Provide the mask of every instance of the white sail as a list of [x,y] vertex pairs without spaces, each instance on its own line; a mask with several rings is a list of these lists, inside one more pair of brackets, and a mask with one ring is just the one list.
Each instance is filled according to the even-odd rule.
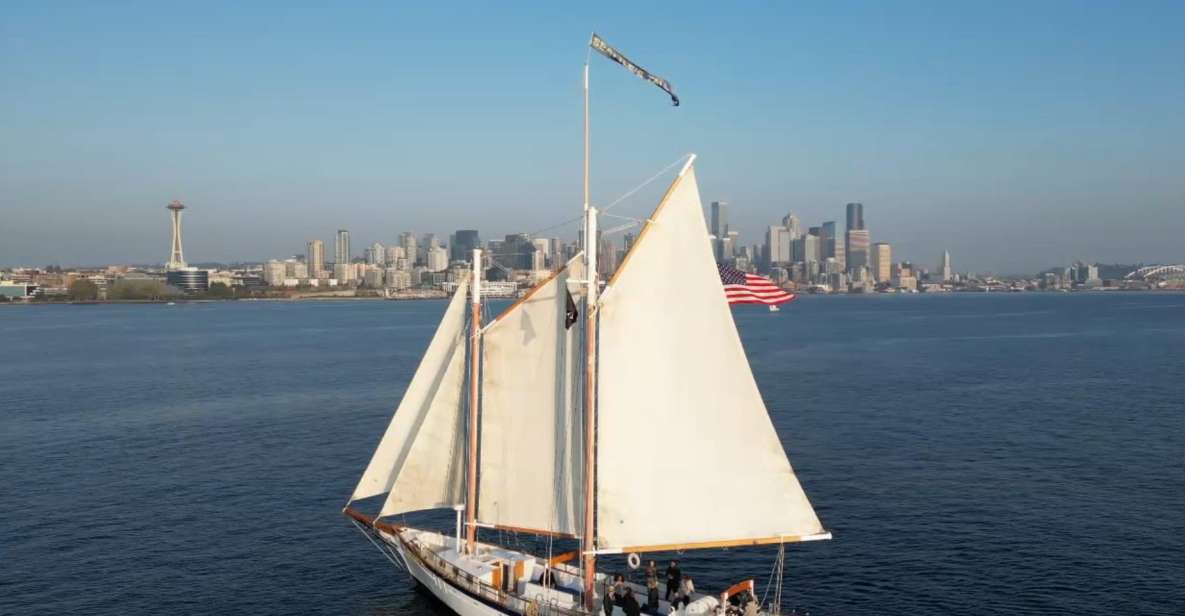
[[[478,515],[481,522],[500,526],[576,535],[582,510],[581,418],[578,401],[583,364],[578,354],[581,328],[579,319],[570,329],[564,326],[569,281],[583,278],[582,257],[578,257],[498,317],[483,333],[479,500]],[[575,296],[579,289],[573,284],[571,290]]]
[[350,500],[354,500],[389,493],[379,516],[450,506],[464,501],[464,415],[462,411],[466,348],[465,328],[467,295],[470,284],[466,281],[459,285],[447,308],[440,324],[381,441]]
[[725,298],[710,246],[693,167],[689,164],[677,178],[603,295],[600,312],[597,490],[598,550],[652,546],[708,546],[752,540],[755,544],[779,537],[791,542],[822,533],[822,527],[791,468],[758,390]]

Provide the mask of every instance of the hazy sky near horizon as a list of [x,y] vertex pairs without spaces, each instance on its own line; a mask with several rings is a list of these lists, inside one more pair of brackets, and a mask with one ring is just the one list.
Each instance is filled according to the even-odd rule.
[[[322,238],[331,256],[334,230],[350,229],[355,254],[372,241],[390,242],[405,230],[446,234],[457,228],[478,228],[484,238],[547,227],[580,214],[581,72],[589,31],[596,31],[643,66],[673,81],[684,105],[673,109],[665,95],[602,58],[593,57],[593,198],[604,205],[687,152],[696,151],[702,197],[732,203],[731,221],[750,245],[791,209],[808,225],[843,219],[845,202],[862,201],[873,241],[891,241],[897,256],[932,267],[947,248],[958,270],[1027,272],[1081,258],[1106,262],[1184,262],[1185,244],[1185,2],[853,3],[542,3],[531,5],[420,3],[295,3],[5,2],[0,17],[0,266],[164,262],[169,245],[166,203],[175,198],[186,202],[185,249],[189,261],[259,260],[302,253],[307,239]],[[622,215],[645,215],[664,186],[658,182],[617,208]],[[574,238],[573,225],[543,234]]]

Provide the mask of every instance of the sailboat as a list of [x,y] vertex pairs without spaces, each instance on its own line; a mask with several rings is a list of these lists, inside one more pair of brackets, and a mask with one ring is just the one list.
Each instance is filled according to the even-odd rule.
[[[691,154],[642,228],[618,268],[602,286],[597,266],[598,212],[588,199],[588,64],[585,68],[585,173],[583,251],[487,323],[482,320],[482,253],[474,249],[471,272],[458,286],[387,429],[343,511],[383,554],[459,615],[590,616],[606,608],[621,616],[623,608],[605,600],[606,593],[623,591],[596,564],[601,555],[626,555],[634,568],[643,554],[777,544],[780,565],[786,544],[829,539],[791,467],[753,377],[716,269]],[[673,605],[664,599],[645,607],[646,614],[707,614],[736,594],[756,594],[753,580],[694,594]],[[492,539],[505,533],[526,534],[579,546],[565,553],[533,553]],[[403,513],[452,508],[456,515],[452,532],[406,524]],[[623,581],[640,600],[647,598],[645,587]],[[363,512],[363,503],[382,499],[377,513]],[[776,614],[780,601],[761,608]]]

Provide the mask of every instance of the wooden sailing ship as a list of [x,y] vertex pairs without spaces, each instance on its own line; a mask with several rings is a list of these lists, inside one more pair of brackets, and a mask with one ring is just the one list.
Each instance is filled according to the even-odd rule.
[[[597,569],[597,557],[801,542],[828,538],[793,472],[756,385],[717,274],[691,155],[644,226],[620,265],[603,286],[597,275],[598,212],[588,201],[588,68],[585,64],[585,189],[583,251],[487,324],[481,318],[482,251],[474,250],[472,274],[457,288],[403,398],[344,511],[379,548],[455,612],[465,616],[504,614],[592,614],[601,609],[606,575]],[[478,539],[481,527],[579,542],[575,552],[539,555]],[[693,596],[676,607],[662,599],[652,613],[703,614],[717,607],[721,593],[754,586],[750,583]],[[400,513],[455,508],[453,533],[393,522]],[[363,513],[358,500],[384,498],[376,514]]]

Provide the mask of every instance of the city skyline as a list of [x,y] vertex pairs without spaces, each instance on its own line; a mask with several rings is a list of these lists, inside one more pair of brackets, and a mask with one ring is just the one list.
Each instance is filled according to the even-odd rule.
[[[1105,262],[1178,262],[1185,229],[1185,179],[1182,175],[1185,92],[1175,59],[1185,55],[1185,6],[1075,8],[1008,3],[988,7],[748,6],[723,15],[704,7],[684,6],[675,29],[652,28],[670,17],[665,7],[562,9],[558,7],[415,7],[291,8],[277,29],[273,12],[254,7],[205,10],[149,6],[45,8],[36,4],[10,5],[0,27],[6,60],[0,74],[9,87],[0,99],[0,129],[8,146],[0,155],[0,208],[9,234],[0,245],[0,264],[22,265],[156,262],[161,251],[157,210],[174,197],[194,209],[186,221],[186,260],[259,261],[275,254],[299,254],[308,238],[330,239],[333,228],[356,229],[355,246],[364,246],[400,229],[475,229],[493,238],[561,222],[579,214],[581,43],[592,28],[664,69],[684,101],[677,110],[626,83],[628,76],[593,66],[593,203],[606,204],[687,151],[697,151],[705,199],[731,203],[730,226],[747,243],[758,243],[768,223],[793,210],[805,221],[840,220],[845,203],[860,202],[879,212],[876,236],[893,238],[895,255],[921,260],[949,247],[967,270],[1024,273],[1077,259]],[[617,209],[626,215],[646,215],[659,198],[655,191],[643,191]],[[144,30],[168,30],[186,46],[162,46]],[[452,36],[427,36],[438,25]]]

